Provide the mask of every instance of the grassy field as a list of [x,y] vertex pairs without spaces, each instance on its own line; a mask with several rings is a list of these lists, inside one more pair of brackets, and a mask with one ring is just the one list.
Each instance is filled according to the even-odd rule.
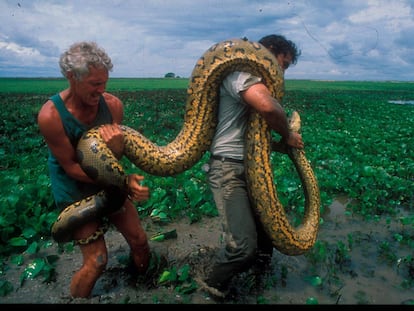
[[[409,93],[414,91],[414,82],[381,81],[377,82],[369,81],[333,81],[311,80],[285,80],[286,90],[310,91],[318,92],[327,90],[342,91],[374,91],[385,90],[405,92]],[[67,81],[62,78],[0,78],[0,93],[26,93],[51,94],[67,87]],[[107,87],[107,91],[132,91],[143,90],[166,89],[186,89],[190,80],[186,78],[110,78]]]
[[[67,87],[68,84],[65,78],[44,78],[40,79],[24,78],[0,78],[0,93],[23,93],[52,94]],[[137,79],[129,78],[110,78],[106,89],[111,92],[116,91],[134,91],[141,90],[164,89],[185,89],[188,84],[188,79],[178,78],[135,78]]]
[[[336,197],[345,197],[350,201],[343,217],[362,217],[366,223],[384,221],[388,224],[396,224],[386,237],[369,243],[392,265],[398,266],[397,272],[404,275],[404,287],[410,289],[414,286],[412,249],[414,245],[414,144],[413,136],[414,104],[391,104],[390,100],[407,102],[414,101],[414,82],[378,82],[287,80],[283,104],[288,113],[294,110],[300,112],[307,157],[318,179],[321,196],[321,227],[324,227],[324,215]],[[41,250],[50,245],[50,228],[59,212],[54,208],[46,164],[47,150],[36,123],[37,112],[49,96],[65,88],[68,83],[63,79],[23,79],[1,78],[0,83],[0,269],[0,296],[8,294],[12,286],[6,274],[10,261],[33,268],[33,263],[24,262],[25,254],[38,255],[35,275],[30,269],[21,276],[22,280],[39,275],[50,281],[53,277],[54,262],[42,257]],[[154,142],[165,144],[173,140],[181,129],[185,107],[188,79],[113,79],[108,82],[108,90],[121,98],[125,106],[125,124],[135,129]],[[169,177],[146,176],[146,181],[152,190],[151,200],[137,207],[142,217],[154,216],[166,222],[182,217],[190,219],[192,223],[217,214],[201,168],[206,157],[185,173]],[[304,200],[300,183],[288,158],[281,155],[274,155],[274,173],[280,199],[296,225],[304,214]],[[319,240],[307,256],[309,265],[314,268],[329,259],[336,274],[344,262],[352,264],[352,248],[357,238],[350,233],[346,238],[334,242]],[[123,164],[127,171],[140,171],[137,167],[125,160]],[[333,269],[330,275],[321,278],[332,278]]]

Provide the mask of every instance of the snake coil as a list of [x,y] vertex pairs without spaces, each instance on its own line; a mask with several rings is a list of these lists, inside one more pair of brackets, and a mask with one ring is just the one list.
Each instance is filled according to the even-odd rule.
[[[204,153],[209,149],[217,123],[217,110],[219,95],[219,86],[226,75],[233,71],[246,71],[261,77],[263,82],[271,91],[274,97],[281,101],[284,89],[283,74],[274,56],[263,46],[259,43],[241,39],[231,39],[214,44],[199,58],[193,70],[187,91],[187,98],[185,110],[184,123],[179,133],[173,141],[163,146],[157,145],[132,128],[123,125],[125,146],[124,155],[139,168],[150,174],[160,176],[171,176],[189,169],[200,160]],[[270,131],[265,121],[258,113],[251,112],[246,135],[247,145],[245,159],[247,181],[253,205],[276,249],[287,255],[299,255],[310,249],[315,243],[318,230],[320,211],[320,202],[318,185],[312,169],[303,150],[289,149],[288,153],[296,168],[305,191],[305,213],[303,223],[297,228],[293,228],[288,221],[283,207],[278,199],[270,161],[271,147]],[[125,196],[123,192],[125,188],[126,175],[121,165],[100,137],[98,128],[93,128],[84,134],[78,143],[77,150],[78,159],[83,169],[88,175],[105,189],[95,195],[70,205],[62,211],[52,228],[52,235],[57,242],[70,241],[73,229],[89,220],[109,213],[121,207]],[[292,130],[299,130],[300,118],[296,113],[291,124]],[[107,189],[111,189],[116,195],[109,195]]]

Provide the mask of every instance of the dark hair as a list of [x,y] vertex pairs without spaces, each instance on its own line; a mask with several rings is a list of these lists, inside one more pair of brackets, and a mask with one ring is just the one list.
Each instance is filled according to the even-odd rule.
[[290,54],[292,58],[292,64],[296,64],[298,59],[301,54],[301,52],[293,41],[287,40],[284,36],[272,34],[265,36],[258,41],[272,52],[276,56],[280,54],[287,55],[285,54]]

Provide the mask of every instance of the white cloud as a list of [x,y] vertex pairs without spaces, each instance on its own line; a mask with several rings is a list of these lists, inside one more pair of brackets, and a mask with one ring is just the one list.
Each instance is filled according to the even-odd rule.
[[297,64],[286,72],[286,78],[317,79],[386,79],[393,80],[404,79],[414,80],[414,58],[411,51],[414,46],[414,17],[411,0],[328,1],[322,0],[287,0],[283,1],[215,0],[198,1],[190,0],[113,0],[104,2],[96,0],[81,1],[23,0],[15,1],[0,1],[0,18],[2,22],[0,33],[0,76],[21,74],[34,76],[41,75],[59,75],[57,60],[61,52],[74,42],[82,40],[94,40],[104,47],[113,60],[115,66],[112,76],[135,77],[161,77],[167,72],[173,72],[181,76],[189,76],[195,63],[202,53],[215,42],[229,38],[245,36],[255,41],[270,33],[281,33],[298,44],[302,51],[302,55]]
[[29,48],[20,46],[14,43],[2,42],[0,42],[0,49],[4,49],[16,54],[20,56],[30,56],[28,57],[38,56],[40,55],[39,51],[38,51],[33,48]]
[[403,1],[377,0],[369,0],[364,3],[367,5],[367,8],[350,15],[349,20],[354,23],[361,24],[369,24],[377,22],[389,22],[389,25],[398,25],[399,22],[404,23],[406,19],[412,19],[412,10],[410,6],[407,2]]

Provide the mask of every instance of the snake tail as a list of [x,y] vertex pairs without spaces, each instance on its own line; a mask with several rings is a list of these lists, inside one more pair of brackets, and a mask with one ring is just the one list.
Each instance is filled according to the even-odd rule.
[[66,207],[59,215],[57,219],[53,224],[51,230],[52,239],[59,243],[63,243],[71,241],[74,228],[79,227],[87,223],[101,218],[116,211],[123,206],[123,204],[126,198],[125,194],[114,187],[110,187],[105,190],[103,190],[80,201],[74,203]]

